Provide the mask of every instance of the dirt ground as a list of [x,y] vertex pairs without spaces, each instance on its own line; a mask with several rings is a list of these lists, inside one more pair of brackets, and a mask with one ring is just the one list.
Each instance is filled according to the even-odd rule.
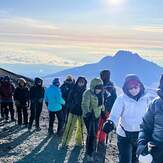
[[[53,137],[49,137],[47,133],[48,127],[48,113],[45,107],[42,113],[40,122],[42,131],[36,132],[34,126],[30,133],[24,126],[20,128],[15,122],[11,122],[7,123],[1,120],[0,123],[0,163],[14,163],[12,162],[19,163],[86,163],[85,154],[85,146],[79,147],[74,146],[74,141],[71,142],[67,149],[60,149],[59,146],[61,138],[54,135]],[[111,140],[113,140],[104,148],[100,149],[100,152],[96,152],[94,155],[96,163],[118,163],[117,154],[116,139],[114,134]],[[54,133],[56,128],[56,123],[54,126]]]

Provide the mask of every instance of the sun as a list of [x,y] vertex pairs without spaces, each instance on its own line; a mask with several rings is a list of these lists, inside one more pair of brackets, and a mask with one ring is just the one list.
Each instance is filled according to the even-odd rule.
[[118,6],[124,4],[125,0],[107,0],[107,2],[109,5]]

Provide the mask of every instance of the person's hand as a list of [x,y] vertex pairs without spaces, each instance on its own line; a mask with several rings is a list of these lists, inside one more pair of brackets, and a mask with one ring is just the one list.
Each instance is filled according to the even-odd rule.
[[87,112],[85,116],[86,120],[87,119],[91,118],[92,114],[91,112]]
[[41,98],[37,100],[39,101],[37,102],[42,103],[43,101],[43,99]]
[[45,102],[45,103],[48,108],[48,102]]
[[103,127],[103,131],[107,134],[108,134],[112,131],[114,130],[115,126],[113,122],[114,121],[108,120],[104,123]]
[[147,146],[148,148],[148,152],[152,152],[150,151],[155,147],[157,146],[153,143],[155,142],[150,142],[152,141],[148,142]]

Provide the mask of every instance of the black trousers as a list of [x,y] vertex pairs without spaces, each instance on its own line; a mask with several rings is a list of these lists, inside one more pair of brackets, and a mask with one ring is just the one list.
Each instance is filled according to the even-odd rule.
[[18,120],[18,124],[21,125],[22,123],[22,115],[23,117],[23,121],[26,126],[28,123],[28,116],[27,107],[23,106],[17,106]]
[[31,103],[30,109],[31,111],[30,119],[29,124],[29,128],[31,128],[33,124],[34,119],[35,120],[36,126],[36,128],[39,128],[39,121],[42,110],[43,103],[35,102],[37,103]]
[[14,120],[14,111],[13,102],[4,102],[6,103],[1,103],[1,115],[3,119],[4,117],[7,121],[9,118],[9,113],[10,111],[11,120]]
[[84,122],[87,130],[86,147],[86,154],[89,154],[87,155],[92,156],[93,152],[95,151],[96,145],[96,135],[98,128],[98,119],[93,119],[95,120],[84,118]]
[[61,111],[57,111],[55,112],[49,111],[49,132],[53,132],[53,126],[55,118],[55,116],[57,116],[58,122],[57,133],[58,135],[63,128],[63,118],[62,114],[63,116],[62,109]]
[[118,144],[119,156],[119,163],[138,163],[138,160],[136,156],[137,144],[137,136],[133,137],[135,138],[133,139],[132,140],[127,138],[128,137],[123,137],[118,135],[117,137],[118,139],[117,146]]

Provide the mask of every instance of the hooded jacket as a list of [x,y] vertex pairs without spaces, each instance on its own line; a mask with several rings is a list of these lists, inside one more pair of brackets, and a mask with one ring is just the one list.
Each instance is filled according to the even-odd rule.
[[[149,106],[151,101],[151,97],[145,92],[144,91],[144,87],[143,85],[137,77],[138,76],[132,75],[126,77],[123,88],[123,93],[125,94],[120,95],[116,100],[113,106],[109,119],[113,121],[115,124],[117,128],[116,133],[117,131],[117,134],[123,137],[126,137],[126,135],[124,131],[123,129],[127,130],[125,131],[134,132],[139,132],[140,130],[140,125],[142,121],[142,118],[146,112]],[[141,87],[140,92],[136,98],[130,95],[127,89],[127,83],[129,80],[133,80],[134,79],[138,80],[139,83],[141,83]]]
[[158,90],[158,96],[151,104],[146,114],[144,115],[143,120],[143,121],[140,126],[141,128],[141,132],[140,130],[138,142],[139,148],[141,147],[139,146],[145,146],[150,141],[154,142],[158,147],[161,145],[163,150],[163,90]]
[[14,87],[13,83],[9,82],[3,82],[1,86],[0,87],[1,102],[3,103],[8,102],[13,102],[13,96],[15,89],[15,85]]
[[[30,88],[30,97],[31,103],[35,103],[43,101],[41,102],[43,102],[44,96],[45,91],[43,86],[41,85],[43,84],[39,85],[38,86],[35,82],[35,85]],[[43,83],[43,82],[40,78],[41,82],[42,83]]]
[[99,107],[98,102],[98,98],[95,94],[94,91],[95,93],[95,88],[97,85],[101,85],[103,84],[101,80],[97,78],[96,78],[92,80],[90,85],[90,89],[86,90],[83,95],[82,101],[82,105],[83,117],[86,117],[87,112],[88,113],[92,113],[93,111],[95,118],[99,118],[99,117],[101,113],[101,111],[104,111],[105,110],[104,105],[100,105]]
[[[85,78],[83,77],[79,77],[76,82],[72,90],[70,91],[69,96],[67,102],[68,100],[67,105],[67,107],[70,111],[70,113],[80,116],[82,115],[82,110],[81,106],[82,100],[82,96],[85,90],[86,90],[86,86],[87,82]],[[85,81],[85,85],[84,86],[80,88],[78,85],[78,83],[80,80],[84,80]]]
[[19,102],[21,106],[28,106],[29,100],[29,90],[27,86],[26,87],[26,83],[24,87],[21,87],[19,83],[19,86],[15,89],[14,96],[14,100]]
[[61,91],[60,88],[54,85],[51,85],[50,87],[46,89],[45,94],[45,102],[49,103],[48,104],[48,110],[53,112],[58,111],[60,111],[62,108],[62,104],[66,103],[65,102],[63,98],[62,97]]

